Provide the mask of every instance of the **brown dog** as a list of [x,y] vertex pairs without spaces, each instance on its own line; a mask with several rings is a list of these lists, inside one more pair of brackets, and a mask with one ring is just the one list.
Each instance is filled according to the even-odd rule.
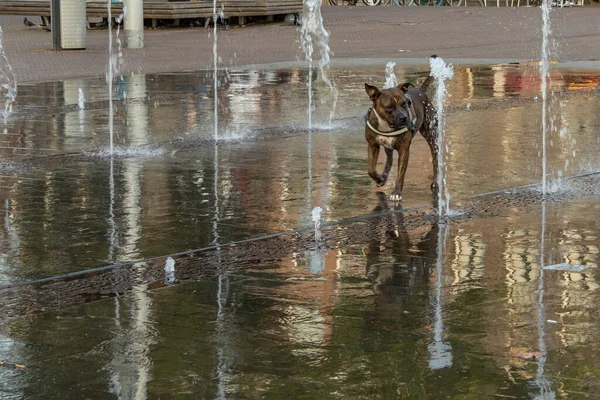
[[[395,183],[395,187],[389,199],[393,201],[402,201],[401,195],[408,163],[410,146],[413,139],[417,132],[421,133],[429,145],[433,162],[433,177],[432,190],[437,186],[438,165],[437,161],[438,149],[436,141],[437,133],[437,125],[436,110],[425,92],[432,81],[434,77],[428,76],[419,89],[408,89],[413,84],[405,83],[401,86],[380,90],[376,87],[365,83],[365,89],[373,103],[365,118],[365,136],[368,143],[368,160],[369,164],[368,173],[378,186],[383,186],[386,182],[393,160],[393,149],[399,153],[398,166]],[[387,157],[383,173],[379,175],[376,169],[379,154],[380,146],[384,147]]]

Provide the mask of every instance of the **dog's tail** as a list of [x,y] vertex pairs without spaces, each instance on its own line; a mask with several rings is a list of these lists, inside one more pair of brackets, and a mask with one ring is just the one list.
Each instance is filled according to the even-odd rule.
[[[430,73],[422,84],[420,88],[420,90],[424,92],[428,90],[428,88],[433,81],[433,75],[432,77]],[[437,58],[437,55],[433,55],[429,58]]]

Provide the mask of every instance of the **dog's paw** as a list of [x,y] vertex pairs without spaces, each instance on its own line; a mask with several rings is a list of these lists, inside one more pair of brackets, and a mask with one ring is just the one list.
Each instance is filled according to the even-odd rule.
[[390,194],[389,200],[394,202],[398,202],[402,201],[402,196],[399,194],[392,194],[391,196]]
[[376,181],[376,185],[379,187],[383,186],[386,184],[388,175],[386,174],[382,174]]

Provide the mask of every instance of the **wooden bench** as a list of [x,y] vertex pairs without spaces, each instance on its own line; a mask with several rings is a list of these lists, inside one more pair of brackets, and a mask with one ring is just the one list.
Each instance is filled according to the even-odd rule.
[[[223,10],[225,17],[266,16],[296,13],[302,11],[302,0],[217,0],[217,10]],[[212,18],[213,5],[212,1],[186,1],[178,2],[156,1],[144,1],[144,19],[170,19],[175,20],[187,18]],[[49,17],[51,12],[51,0],[1,0],[0,5],[0,15],[40,16]],[[87,1],[86,8],[87,16],[104,18],[108,16],[107,2],[95,0]],[[118,16],[123,11],[123,2],[111,3],[111,12],[113,16]]]
[[28,0],[16,1],[6,0],[0,2],[0,15],[34,16],[40,16],[49,17],[51,13],[51,5],[50,1],[42,1],[44,0],[36,1]]

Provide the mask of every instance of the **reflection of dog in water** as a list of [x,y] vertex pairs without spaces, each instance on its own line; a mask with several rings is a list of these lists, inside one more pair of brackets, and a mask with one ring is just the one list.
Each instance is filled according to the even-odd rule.
[[[426,140],[430,148],[433,165],[433,177],[432,190],[436,185],[438,172],[436,134],[437,126],[436,111],[426,92],[434,77],[429,75],[419,89],[410,89],[411,83],[405,83],[396,87],[380,90],[376,87],[365,83],[365,90],[373,103],[365,118],[365,137],[368,144],[368,173],[378,186],[383,186],[386,182],[393,163],[393,150],[399,153],[397,173],[395,179],[395,187],[389,199],[393,201],[401,201],[405,175],[408,164],[410,146],[413,138],[419,131]],[[386,161],[382,175],[378,174],[376,169],[380,148],[384,147],[386,154]]]
[[[435,266],[437,253],[437,232],[432,224],[417,239],[413,238],[418,232],[414,233],[412,242],[409,233],[405,231],[402,213],[397,213],[378,218],[380,224],[384,224],[385,226],[374,226],[374,231],[380,232],[384,231],[385,235],[374,234],[372,240],[369,244],[366,256],[366,275],[372,282],[374,291],[384,303],[402,303],[407,300],[415,286],[423,284],[428,281],[431,272]],[[380,204],[374,211],[379,211],[387,209],[386,199],[384,193],[378,193]]]

